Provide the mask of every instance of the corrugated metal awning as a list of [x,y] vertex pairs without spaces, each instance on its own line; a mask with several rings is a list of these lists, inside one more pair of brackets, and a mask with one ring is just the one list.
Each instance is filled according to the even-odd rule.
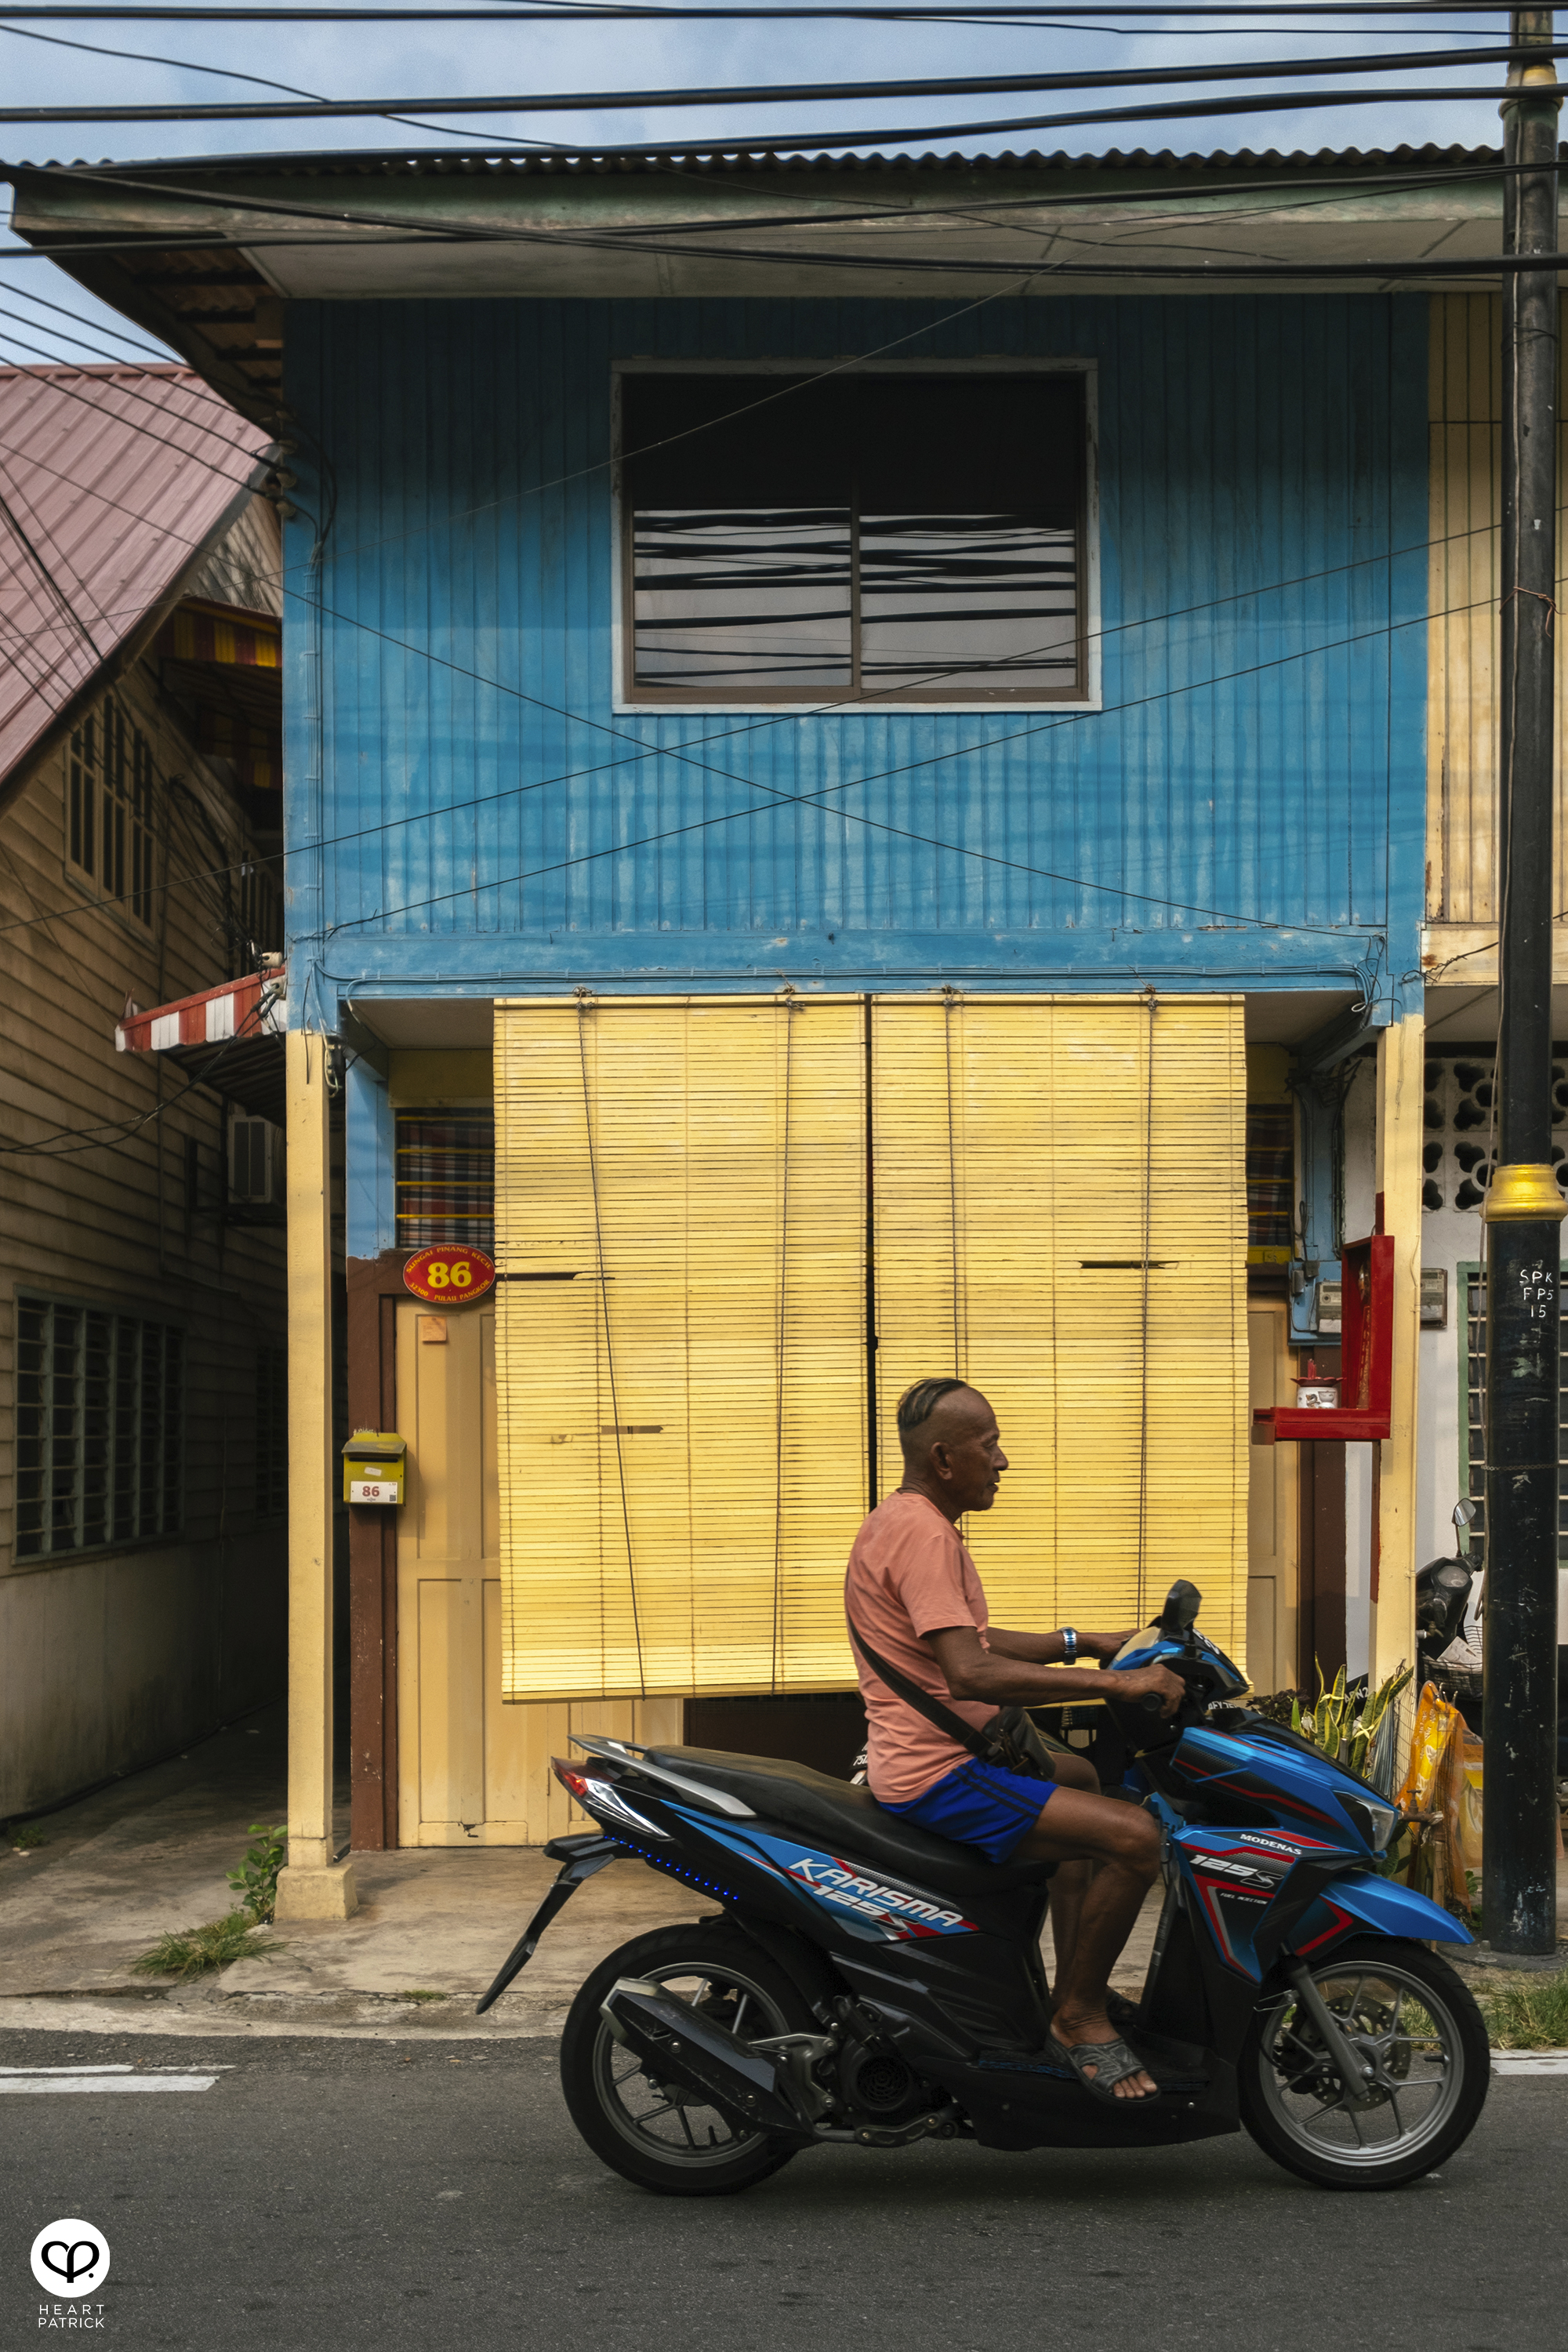
[[180,1069],[254,1114],[282,1123],[284,1113],[283,1040],[287,988],[286,971],[282,967],[235,980],[147,1011],[131,1010],[115,1026],[117,1052],[170,1054]]

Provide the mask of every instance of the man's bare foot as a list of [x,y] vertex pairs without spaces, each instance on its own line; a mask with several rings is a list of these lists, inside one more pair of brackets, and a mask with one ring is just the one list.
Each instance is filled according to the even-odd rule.
[[[1058,2006],[1051,2020],[1051,2032],[1065,2048],[1073,2049],[1121,2040],[1102,2006],[1072,2011]],[[1158,2085],[1144,2070],[1111,2084],[1111,2095],[1115,2099],[1139,2101],[1158,2095]],[[1079,2061],[1086,2079],[1092,2079],[1096,2071],[1089,2061]]]

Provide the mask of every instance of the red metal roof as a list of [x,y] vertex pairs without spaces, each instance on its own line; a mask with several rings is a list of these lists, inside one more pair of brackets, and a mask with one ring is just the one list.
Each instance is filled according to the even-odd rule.
[[174,365],[0,368],[0,782],[16,768],[59,714],[167,597],[249,485],[268,436],[217,398],[194,372]]

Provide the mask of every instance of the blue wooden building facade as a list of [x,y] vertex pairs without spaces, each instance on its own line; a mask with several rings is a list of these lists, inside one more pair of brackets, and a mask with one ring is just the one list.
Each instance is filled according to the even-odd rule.
[[[408,1438],[418,1508],[353,1517],[356,1844],[535,1838],[550,1828],[539,1746],[587,1721],[714,1736],[718,1706],[826,1695],[821,1663],[734,1674],[697,1635],[686,1684],[595,1662],[528,1679],[526,1612],[550,1588],[525,1523],[553,1494],[537,1429],[556,1361],[580,1345],[604,1512],[573,1539],[610,1615],[658,1547],[662,1490],[627,1465],[612,1356],[616,1294],[590,1147],[602,1311],[594,1330],[521,1320],[545,1241],[583,1208],[539,1140],[563,1114],[584,1008],[680,1008],[681,1034],[649,1031],[648,1089],[680,1104],[622,1150],[624,1234],[638,1238],[633,1199],[696,1131],[692,1071],[776,1055],[771,1029],[690,1032],[691,1007],[769,1016],[780,1001],[865,1008],[867,1117],[891,1133],[897,1018],[935,1011],[946,1072],[902,1172],[952,1238],[952,1318],[908,1328],[915,1370],[1029,1354],[958,1247],[1053,1165],[1057,1206],[1018,1210],[1055,1267],[1057,1329],[1082,1327],[1085,1393],[1119,1364],[1110,1455],[1142,1428],[1120,1567],[1050,1596],[1126,1608],[1183,1543],[1177,1507],[1160,1533],[1148,1466],[1211,1448],[1217,1518],[1198,1520],[1261,1686],[1293,1681],[1315,1638],[1297,1527],[1310,1516],[1292,1448],[1247,1454],[1248,1404],[1285,1402],[1312,1328],[1284,1264],[1332,1255],[1332,1185],[1297,1174],[1292,1087],[1327,1104],[1346,1054],[1374,1056],[1367,1190],[1400,1245],[1394,1437],[1380,1453],[1367,1662],[1410,1649],[1426,824],[1430,303],[1422,292],[1339,282],[1321,222],[1251,228],[1237,166],[877,165],[873,225],[862,179],[710,159],[677,191],[656,171],[492,165],[364,173],[330,160],[266,173],[212,167],[257,278],[250,338],[206,352],[211,381],[277,423],[286,528],[290,1177],[316,1239],[321,1309],[300,1343],[325,1363],[329,1104],[342,1066],[350,1417]],[[499,1329],[398,1302],[411,1248],[499,1234]],[[1226,292],[1161,280],[1163,246],[1115,207],[1172,194],[1187,219],[1220,217],[1256,274]],[[322,1377],[297,1395],[297,1566],[319,1621],[325,1528]],[[1102,276],[1016,275],[1019,220],[1094,181],[1106,211],[1075,216]],[[886,1472],[887,1363],[903,1359],[867,1307],[867,1460],[822,1524],[851,1525]],[[266,204],[281,187],[360,228],[318,252],[269,242]],[[1066,1375],[1053,1391],[1050,1481],[1093,1486],[1093,1413],[1079,1438]],[[1212,1201],[1212,1250],[1159,1258],[1150,1202]],[[910,250],[933,201],[1015,210],[969,222],[948,272]],[[984,1141],[984,1118],[1018,1088],[1053,1108],[1049,1153],[1028,1118]],[[611,1152],[606,1063],[583,1049],[579,1115]],[[34,236],[112,201],[25,189]],[[172,252],[195,215],[168,191],[133,202]],[[1409,226],[1363,170],[1336,215]],[[787,255],[756,242],[786,195],[803,229]],[[1099,1005],[1139,1015],[1137,1037],[1070,1027]],[[1103,1255],[1060,1203],[1104,1197]],[[786,1275],[779,1273],[777,1425],[785,1433]],[[204,333],[195,299],[158,316],[193,351]],[[150,320],[153,301],[82,263],[79,273]],[[1482,206],[1459,190],[1455,236],[1485,238]],[[853,1282],[882,1277],[870,1216]],[[778,1466],[773,1527],[777,1598],[786,1475]],[[1281,255],[1321,272],[1305,286],[1269,278]],[[704,1425],[687,1350],[682,1426]],[[752,240],[670,251],[676,231]],[[1067,1265],[1110,1286],[1068,1297]],[[503,1735],[498,1675],[522,1708]]]

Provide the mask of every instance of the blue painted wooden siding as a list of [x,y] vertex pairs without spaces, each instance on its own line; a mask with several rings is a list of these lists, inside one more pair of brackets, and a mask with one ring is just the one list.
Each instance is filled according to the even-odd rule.
[[[999,299],[958,317],[944,304],[752,300],[296,304],[289,309],[289,395],[302,421],[300,505],[333,514],[312,622],[309,522],[290,525],[287,614],[293,955],[322,982],[518,985],[821,975],[895,985],[944,976],[1005,982],[1323,985],[1387,944],[1394,977],[1416,964],[1424,812],[1426,310],[1420,298]],[[613,710],[610,390],[613,358],[818,358],[892,349],[900,356],[1068,355],[1099,361],[1103,712],[628,715]]]

